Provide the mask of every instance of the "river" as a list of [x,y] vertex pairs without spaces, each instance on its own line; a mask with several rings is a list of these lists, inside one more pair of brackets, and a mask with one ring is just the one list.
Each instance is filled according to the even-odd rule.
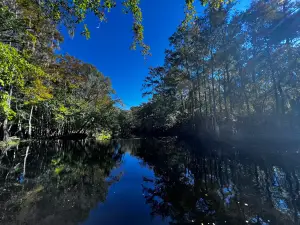
[[19,146],[4,150],[0,160],[0,224],[9,225],[17,224],[28,225],[123,225],[200,224],[260,224],[264,225],[299,224],[300,218],[300,162],[299,145],[290,148],[258,146],[249,148],[249,146],[240,147],[221,144],[204,144],[170,138],[158,139],[139,139],[112,141],[111,143],[102,144],[92,140],[65,142],[60,141],[21,143]]

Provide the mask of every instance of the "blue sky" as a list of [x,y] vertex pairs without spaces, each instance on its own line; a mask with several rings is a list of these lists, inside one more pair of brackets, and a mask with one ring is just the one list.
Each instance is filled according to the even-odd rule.
[[184,0],[141,0],[141,6],[143,13],[145,32],[145,43],[150,45],[152,56],[145,60],[139,51],[134,51],[130,50],[133,35],[131,30],[132,22],[132,16],[123,14],[121,5],[120,4],[107,15],[108,19],[107,23],[99,23],[97,19],[93,16],[88,16],[86,22],[91,33],[91,37],[88,41],[78,33],[72,38],[65,34],[65,41],[61,45],[61,52],[67,53],[95,66],[106,76],[110,77],[113,87],[116,91],[117,97],[122,100],[126,109],[139,104],[148,100],[146,98],[142,98],[142,94],[141,90],[144,78],[148,73],[148,68],[151,66],[155,67],[163,64],[164,60],[164,51],[169,45],[168,39],[176,30],[181,21],[184,17]]

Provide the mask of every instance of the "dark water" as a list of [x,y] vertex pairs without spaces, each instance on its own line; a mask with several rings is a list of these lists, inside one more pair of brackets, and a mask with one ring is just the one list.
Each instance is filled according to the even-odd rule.
[[217,144],[203,145],[197,143],[177,140],[173,138],[160,140],[149,139],[141,140],[123,140],[104,145],[94,141],[76,142],[57,142],[21,144],[18,148],[7,149],[0,157],[0,224],[55,225],[107,225],[124,224],[128,225],[167,224],[260,224],[264,225],[283,224],[291,225],[300,223],[300,191],[299,187],[300,177],[300,161],[299,146],[284,147],[265,145],[241,147]]

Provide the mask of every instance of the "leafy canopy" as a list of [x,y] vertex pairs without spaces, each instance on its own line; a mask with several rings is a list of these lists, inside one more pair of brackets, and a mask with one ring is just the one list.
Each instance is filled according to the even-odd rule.
[[1,112],[5,115],[11,120],[15,114],[15,113],[9,106],[11,98],[10,94],[10,90],[16,88],[22,92],[29,89],[26,86],[26,78],[31,77],[35,77],[35,84],[39,86],[35,90],[40,93],[45,87],[41,88],[42,86],[41,81],[37,81],[37,77],[45,77],[44,71],[40,68],[28,62],[24,57],[20,55],[16,49],[6,44],[0,43],[0,76],[1,94],[0,92],[1,100],[0,104]]
[[[116,7],[117,5],[116,1],[112,0],[103,0],[105,1],[97,0],[60,0],[54,1],[40,0],[38,4],[47,13],[44,15],[49,15],[57,24],[62,24],[68,28],[69,32],[73,35],[77,24],[83,24],[83,31],[80,33],[90,39],[90,33],[87,24],[85,24],[85,20],[88,13],[92,13],[99,18],[100,21],[106,21],[106,13],[110,12],[112,8]],[[143,19],[142,9],[140,7],[140,0],[126,0],[122,3],[123,5],[125,14],[132,14],[133,18],[133,23],[132,28],[134,36],[133,41],[131,48],[135,50],[139,45],[142,49],[142,53],[145,55],[149,54],[150,47],[144,43],[144,28],[142,23]],[[186,18],[183,24],[187,24],[194,18],[196,13],[194,5],[196,0],[185,0],[186,8],[185,12]],[[224,1],[225,0],[200,0],[200,2],[203,6],[209,4],[210,7],[219,8]]]

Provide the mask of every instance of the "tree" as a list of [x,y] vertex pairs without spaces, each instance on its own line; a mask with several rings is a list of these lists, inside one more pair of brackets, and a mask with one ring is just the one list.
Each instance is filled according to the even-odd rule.
[[[161,117],[168,118],[171,114],[176,114],[174,127],[180,124],[189,128],[189,132],[197,134],[206,130],[214,134],[219,134],[221,129],[223,134],[235,134],[237,130],[241,132],[257,133],[264,131],[264,135],[273,135],[277,128],[290,130],[299,131],[299,126],[292,124],[292,120],[300,120],[297,116],[299,99],[296,97],[299,90],[298,76],[299,72],[299,23],[295,17],[299,16],[298,3],[294,1],[279,1],[275,0],[266,2],[257,0],[252,2],[251,6],[244,12],[234,12],[234,4],[220,5],[220,7],[208,7],[202,17],[197,18],[184,29],[180,26],[170,39],[170,49],[166,51],[165,62],[163,66],[149,69],[149,75],[145,80],[146,94],[150,94],[151,100],[140,107],[146,109],[151,116],[161,112]],[[164,127],[168,127],[168,123],[164,121]],[[288,21],[290,25],[281,26]],[[262,125],[266,129],[259,129]],[[147,118],[146,114],[141,118]],[[167,101],[168,97],[171,101]]]
[[14,98],[13,94],[14,94],[16,90],[25,91],[25,79],[27,75],[38,76],[43,76],[44,72],[40,68],[35,66],[31,64],[23,57],[18,53],[16,49],[0,42],[0,60],[1,58],[0,71],[1,95],[1,110],[3,121],[2,119],[3,135],[2,133],[3,140],[8,140],[8,121],[13,119],[16,113],[11,106]]
[[51,104],[54,114],[54,118],[56,125],[52,128],[56,128],[52,133],[56,135],[85,132],[87,130],[92,131],[97,128],[105,127],[109,128],[110,121],[115,116],[113,112],[115,100],[110,96],[115,93],[111,86],[110,80],[101,73],[93,66],[68,55],[65,55],[60,57],[55,65],[50,69],[57,72],[53,86],[54,90],[54,98]]
[[[48,1],[34,1],[30,0],[10,1],[2,0],[0,6],[0,13],[1,21],[0,40],[2,49],[0,70],[2,92],[3,137],[6,141],[10,134],[22,137],[41,137],[66,135],[72,132],[82,133],[88,130],[92,132],[97,128],[107,128],[112,129],[111,122],[116,118],[114,105],[116,101],[112,99],[113,91],[109,79],[92,66],[69,56],[59,56],[53,51],[59,47],[59,43],[63,40],[57,26],[62,23],[71,29],[84,20],[81,7],[88,7],[86,12],[97,5],[89,5],[84,6],[84,2],[74,1],[74,5],[70,4],[70,12],[65,11],[66,2],[60,1],[52,4]],[[55,13],[58,15],[62,13],[60,18],[55,17]]]
[[[42,17],[50,19],[55,24],[65,26],[73,36],[75,28],[79,24],[83,24],[83,29],[81,34],[89,38],[90,34],[87,23],[85,25],[85,20],[88,13],[92,12],[101,22],[106,20],[106,13],[118,5],[115,0],[106,0],[102,1],[94,0],[80,0],[72,1],[64,0],[56,1],[38,0],[40,1],[32,0],[22,0],[21,5],[31,6],[38,10],[41,10]],[[133,17],[133,23],[132,28],[134,35],[132,46],[132,49],[136,49],[138,44],[142,49],[142,54],[149,54],[150,48],[144,42],[144,28],[142,24],[143,18],[140,6],[140,0],[127,0],[122,3],[126,14],[131,13]],[[185,0],[186,6],[186,18],[183,24],[185,27],[194,17],[195,13],[194,0]],[[223,2],[223,0],[201,0],[202,5],[210,4],[210,7],[219,8]],[[16,5],[16,0],[11,3],[5,0],[1,0],[4,4]],[[13,24],[11,21],[7,23]]]

